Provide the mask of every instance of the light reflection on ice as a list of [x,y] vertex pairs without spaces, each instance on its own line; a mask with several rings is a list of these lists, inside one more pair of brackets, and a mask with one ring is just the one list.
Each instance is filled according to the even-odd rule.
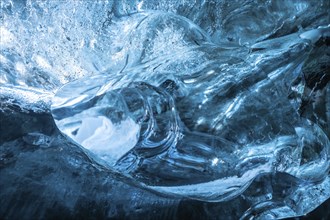
[[[171,195],[182,196],[209,201],[222,201],[243,193],[254,178],[263,173],[278,171],[317,185],[318,181],[328,178],[329,158],[328,114],[318,114],[328,108],[329,98],[324,97],[330,90],[325,88],[314,92],[318,95],[319,103],[309,100],[314,90],[327,75],[322,76],[316,86],[310,90],[308,74],[318,74],[323,71],[310,72],[304,69],[306,61],[319,46],[330,33],[325,8],[330,4],[326,1],[315,2],[307,1],[278,3],[273,1],[262,2],[222,1],[203,1],[192,4],[188,1],[159,1],[94,1],[27,1],[26,8],[15,1],[0,1],[5,16],[1,18],[1,51],[0,56],[1,68],[0,89],[0,95],[5,104],[19,103],[21,107],[49,111],[49,96],[67,83],[57,94],[52,105],[64,111],[53,112],[54,120],[64,120],[62,124],[57,122],[59,129],[97,157],[108,163],[106,167],[120,172],[148,188]],[[105,98],[100,104],[106,106],[104,111],[97,108],[88,111],[101,97],[111,91],[124,96],[126,104]],[[302,117],[296,106],[303,108],[306,96],[313,109],[313,118]],[[286,196],[292,199],[303,188],[302,188]],[[270,199],[285,200],[274,195],[266,195]],[[297,211],[296,215],[308,212],[311,208]],[[316,194],[311,200],[322,200],[330,195],[319,198]],[[66,124],[65,118],[72,118],[75,114],[74,122],[70,121]],[[325,103],[321,110],[316,107],[320,103]],[[304,202],[297,201],[298,206],[304,207]],[[141,81],[146,83],[131,87]],[[100,74],[99,78],[88,78]]]

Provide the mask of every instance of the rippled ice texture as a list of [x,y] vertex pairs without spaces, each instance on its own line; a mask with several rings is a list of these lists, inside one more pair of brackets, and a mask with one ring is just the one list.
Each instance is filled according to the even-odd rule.
[[[228,201],[240,195],[250,195],[253,199],[251,210],[246,211],[242,218],[249,218],[257,213],[259,218],[280,218],[305,214],[330,197],[329,184],[330,154],[330,133],[329,40],[330,34],[329,1],[110,1],[1,1],[1,94],[4,105],[18,104],[22,109],[51,112],[58,128],[68,139],[78,143],[93,162],[129,178],[132,183],[167,196],[190,198],[210,202]],[[269,173],[282,178],[273,187],[279,187],[284,193],[257,193],[266,191],[265,187],[250,185],[256,178]],[[295,190],[285,191],[284,185],[295,185]],[[251,196],[251,189],[256,195]]]

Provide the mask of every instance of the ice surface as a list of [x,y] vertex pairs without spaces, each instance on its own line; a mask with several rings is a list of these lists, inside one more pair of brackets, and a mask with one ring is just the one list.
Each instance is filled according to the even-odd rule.
[[[114,125],[110,120],[103,116],[99,117],[89,118],[83,118],[77,134],[75,138],[73,138],[76,142],[80,143],[86,148],[100,156],[109,163],[114,163],[124,155],[135,146],[138,137],[139,131],[139,126],[130,119],[123,121],[119,125]],[[69,130],[67,133],[70,134]]]
[[[29,216],[36,218],[48,218],[46,210],[54,207],[69,218],[80,218],[86,208],[100,218],[139,218],[145,214],[151,218],[189,218],[266,219],[292,217],[307,214],[330,197],[329,184],[330,154],[330,114],[329,1],[197,1],[175,0],[145,1],[129,0],[117,1],[34,1],[2,0],[1,5],[0,24],[0,98],[1,190],[1,217],[7,219]],[[161,207],[165,210],[157,216],[152,210]],[[28,197],[25,203],[16,198]],[[33,203],[39,197],[42,204]]]
[[[185,73],[176,73],[171,79],[163,82],[151,81],[159,87],[139,81],[151,75],[147,70],[124,80],[119,76],[100,75],[71,82],[59,89],[52,105],[52,113],[59,129],[68,136],[75,135],[73,139],[83,147],[89,149],[96,161],[101,157],[108,168],[119,172],[142,184],[142,186],[167,194],[184,196],[205,201],[221,201],[230,199],[244,191],[255,177],[263,173],[284,172],[306,181],[318,181],[326,176],[329,169],[329,138],[318,125],[300,117],[291,101],[285,95],[290,88],[281,78],[294,80],[297,76],[291,71],[299,71],[306,53],[310,51],[309,43],[295,34],[284,37],[290,42],[278,39],[255,44],[256,48],[264,47],[263,51],[248,54],[243,61],[237,61],[232,65],[229,61],[220,73],[216,60],[199,71],[193,77],[202,79],[191,81]],[[85,121],[90,121],[89,128],[93,130],[101,129],[101,119],[109,120],[110,124],[126,123],[127,118],[133,119],[138,126],[132,126],[132,132],[140,134],[138,142],[134,141],[120,157],[112,156],[118,160],[108,160],[96,149],[92,149],[85,139],[94,138],[86,130]],[[111,145],[121,145],[122,136],[130,134],[118,127],[113,134],[104,132],[98,138],[100,142],[108,138],[112,140]],[[304,155],[304,151],[312,148],[318,156]],[[219,91],[226,92],[223,88],[231,84],[230,93],[219,95]],[[215,45],[202,45],[203,51],[213,50]],[[282,60],[283,54],[290,54],[291,62]],[[194,46],[190,53],[200,53],[200,47]],[[175,96],[179,90],[184,90],[185,96]],[[174,60],[162,65],[172,66],[178,60]],[[205,73],[211,75],[207,81],[202,78]],[[220,50],[214,56],[228,53]],[[250,60],[256,60],[251,69]],[[222,79],[215,84],[213,79]],[[112,154],[110,145],[107,154]],[[270,71],[259,73],[260,69]],[[100,125],[94,126],[97,120]],[[104,142],[103,147],[108,145]],[[129,76],[129,72],[124,75]]]

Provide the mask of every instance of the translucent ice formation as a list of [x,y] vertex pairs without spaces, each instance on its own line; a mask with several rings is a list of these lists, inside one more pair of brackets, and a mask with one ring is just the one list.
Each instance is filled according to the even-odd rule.
[[[249,53],[244,47],[237,46],[233,48],[210,43],[207,37],[203,37],[203,32],[185,19],[172,14],[165,14],[157,12],[144,12],[144,17],[131,33],[129,38],[140,37],[127,47],[127,70],[117,75],[106,72],[104,74],[71,82],[60,89],[55,97],[52,107],[52,113],[59,129],[89,151],[96,161],[133,179],[145,187],[164,193],[188,197],[208,201],[223,201],[241,194],[254,178],[263,173],[284,172],[306,181],[318,181],[326,176],[330,166],[329,157],[329,138],[318,125],[300,117],[295,107],[295,101],[288,98],[290,83],[297,78],[304,62],[316,41],[329,31],[329,26],[301,34],[294,34],[253,44]],[[165,47],[167,41],[161,41],[161,32],[169,38],[176,47]]]
[[[144,1],[137,0],[109,1],[35,1],[3,0],[0,4],[0,113],[4,116],[0,125],[1,162],[22,157],[18,151],[10,159],[4,157],[10,149],[25,149],[25,145],[47,149],[49,159],[55,154],[69,164],[68,180],[74,181],[70,174],[78,172],[82,181],[107,182],[118,176],[130,184],[162,195],[206,201],[202,209],[212,217],[219,216],[218,209],[223,211],[226,203],[236,214],[227,218],[237,219],[237,214],[247,219],[254,218],[260,219],[281,218],[306,214],[330,197],[329,157],[330,113],[329,1],[243,1],[239,0],[199,1],[174,0]],[[19,181],[40,181],[37,176],[28,176],[28,180],[19,175],[21,166],[34,171],[34,165],[27,159],[15,165]],[[84,169],[76,171],[77,164],[88,164],[96,169],[91,181]],[[50,119],[50,111],[63,137],[55,132],[53,121],[43,124],[43,118]],[[100,189],[84,187],[96,201]],[[49,162],[53,170],[61,170],[64,165],[56,167],[57,159]],[[10,177],[12,166],[2,163]],[[20,118],[10,117],[10,112],[19,112]],[[74,161],[66,158],[68,154],[76,156]],[[58,146],[58,151],[52,151],[52,145]],[[23,151],[24,158],[29,158],[29,154]],[[108,179],[98,179],[108,174]],[[37,165],[43,168],[43,161]],[[75,189],[78,196],[81,189]],[[43,129],[38,131],[36,124]],[[6,140],[15,140],[7,144]]]

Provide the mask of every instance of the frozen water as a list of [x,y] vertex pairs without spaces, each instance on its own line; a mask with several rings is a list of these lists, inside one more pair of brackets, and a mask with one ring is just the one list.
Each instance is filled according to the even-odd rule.
[[[306,55],[311,50],[312,42],[304,40],[297,33],[284,37],[252,45],[253,48],[263,48],[262,53],[258,51],[247,54],[245,58],[232,63],[225,59],[219,61],[215,60],[191,76],[182,71],[173,74],[170,79],[154,76],[163,72],[148,72],[148,68],[130,77],[130,72],[123,72],[125,80],[119,75],[104,74],[75,81],[67,84],[58,91],[52,106],[52,113],[59,129],[89,151],[96,161],[137,181],[146,187],[163,193],[183,196],[208,201],[223,201],[242,193],[252,180],[262,173],[285,172],[306,181],[318,181],[326,176],[330,166],[329,159],[329,138],[318,125],[300,117],[286,94],[290,88],[283,78],[292,82],[297,76],[294,72],[300,70]],[[214,50],[215,46],[206,42],[204,45],[191,47],[189,53],[196,54],[207,51],[212,51],[213,56],[226,58],[228,51]],[[133,119],[131,130],[138,140],[132,140],[114,154],[112,148],[122,144],[123,137],[129,138],[131,134],[119,126],[127,123]],[[168,59],[163,68],[171,68],[179,64],[177,60]],[[318,156],[312,158],[303,152],[311,148]],[[104,131],[104,120],[115,132]],[[93,145],[103,149],[104,153],[94,148],[85,140],[93,140]],[[149,81],[158,87],[140,81],[148,79],[151,74],[154,79]],[[104,154],[113,155],[117,160],[104,158]],[[96,140],[94,136],[99,131],[103,131]],[[88,121],[88,127],[94,132],[88,132],[85,125]],[[285,55],[291,59],[283,62]],[[330,31],[323,26],[321,30]],[[148,22],[153,23],[155,18]],[[303,35],[309,37],[308,33]]]
[[[81,115],[81,125],[78,130],[76,136],[72,139],[74,140],[93,152],[94,152],[109,163],[114,163],[134,147],[137,141],[139,130],[139,126],[130,119],[123,121],[119,125],[114,125],[110,120],[103,116],[97,117],[84,118]],[[74,132],[66,131],[65,133],[69,134]]]
[[[180,218],[180,207],[193,211],[196,203],[200,204],[202,216],[197,213],[192,218],[243,218],[269,219],[303,215],[311,211],[329,198],[330,136],[329,36],[330,32],[329,1],[234,1],[230,0],[212,1],[134,1],[34,1],[2,0],[1,4],[0,75],[0,101],[1,124],[0,128],[1,160],[1,189],[1,218],[18,218],[36,213],[35,218],[48,218],[41,210],[49,209],[54,201],[69,210],[79,207],[76,196],[83,190],[88,196],[81,200],[101,210],[103,218],[132,216],[138,218],[139,209],[134,204],[145,195],[148,199],[140,207],[153,219],[157,217],[149,212],[148,204],[173,207],[163,216]],[[25,184],[42,186],[53,198],[30,187],[32,200],[36,196],[45,202],[41,209],[29,202],[23,204],[14,199]],[[108,197],[113,199],[110,206],[104,203]],[[2,205],[8,197],[11,205]],[[10,207],[18,207],[22,212],[16,212]],[[178,207],[178,200],[187,205]],[[123,198],[133,203],[124,204]],[[146,191],[157,192],[158,197]],[[79,218],[69,211],[70,217]],[[126,191],[131,195],[122,198]],[[58,134],[55,125],[63,135]]]

